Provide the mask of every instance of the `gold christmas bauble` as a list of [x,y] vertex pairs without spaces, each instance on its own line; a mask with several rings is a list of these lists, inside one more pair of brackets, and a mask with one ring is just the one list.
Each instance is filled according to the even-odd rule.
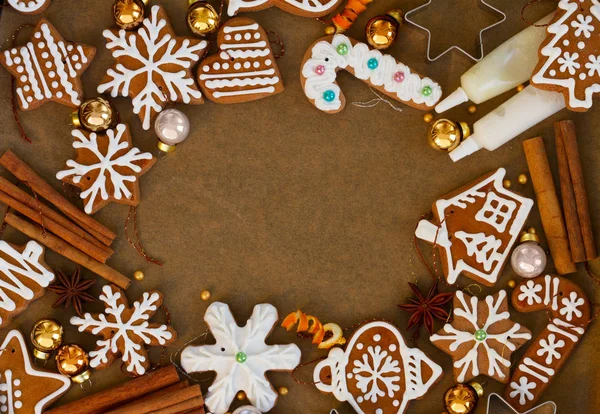
[[36,322],[33,327],[30,336],[31,341],[34,348],[33,354],[37,359],[44,360],[48,359],[53,351],[54,351],[62,344],[63,329],[62,325],[58,322],[52,319],[43,319]]
[[381,50],[389,48],[395,41],[397,37],[399,27],[402,22],[402,18],[403,14],[402,10],[398,9],[389,12],[384,15],[376,16],[369,20],[365,28],[367,42],[374,48]]
[[194,35],[201,37],[205,37],[214,33],[219,29],[220,17],[214,7],[203,0],[190,0],[190,6],[188,10],[186,19],[188,27]]
[[117,112],[110,102],[100,97],[97,97],[84,102],[77,111],[72,113],[71,120],[73,125],[78,128],[82,127],[90,131],[95,132],[105,131],[110,128],[116,123],[118,116]]
[[463,122],[454,122],[447,119],[439,119],[433,123],[428,132],[428,140],[430,145],[435,149],[441,151],[449,152],[455,149],[460,143],[464,139],[470,136],[470,129],[467,123]]
[[55,359],[57,364],[57,368],[60,373],[71,378],[72,381],[79,384],[89,380],[91,374],[89,368],[89,357],[86,351],[80,346],[76,344],[68,344],[60,347],[57,352]]
[[148,4],[149,0],[116,0],[113,6],[113,16],[117,25],[123,29],[128,30],[134,29],[140,26],[144,18],[145,6]]
[[483,388],[480,384],[473,382],[466,384],[457,384],[446,391],[444,398],[444,402],[448,414],[465,414],[474,413],[479,397],[483,396]]

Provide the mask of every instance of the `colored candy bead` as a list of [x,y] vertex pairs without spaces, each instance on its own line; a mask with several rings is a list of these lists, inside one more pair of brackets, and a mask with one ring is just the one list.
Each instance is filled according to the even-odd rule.
[[237,353],[235,358],[238,363],[242,363],[246,362],[247,358],[247,356],[243,351],[242,353],[241,351]]
[[404,72],[399,72],[401,71],[394,73],[394,81],[399,82],[403,82],[405,78],[405,76]]
[[348,46],[345,44],[341,44],[337,46],[337,53],[340,55],[346,55],[348,52]]
[[323,93],[323,98],[326,102],[330,102],[334,101],[335,97],[335,92],[331,90],[328,90]]
[[487,335],[487,333],[483,330],[480,329],[475,332],[475,339],[479,341],[482,341],[486,339]]
[[424,86],[422,90],[422,94],[425,96],[430,96],[432,92],[432,88],[429,86]]
[[377,68],[378,66],[378,61],[376,58],[372,58],[368,60],[367,65],[369,69],[373,70]]
[[315,73],[319,75],[323,75],[325,72],[325,66],[323,65],[318,65],[315,69]]

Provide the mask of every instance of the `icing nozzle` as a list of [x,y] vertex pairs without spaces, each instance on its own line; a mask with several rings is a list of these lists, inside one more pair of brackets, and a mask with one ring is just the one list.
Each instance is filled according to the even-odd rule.
[[450,157],[453,162],[460,160],[473,153],[481,149],[480,145],[477,142],[474,138],[475,134],[464,140],[456,149],[449,153]]
[[462,103],[469,101],[469,98],[464,90],[460,87],[451,94],[443,100],[434,108],[437,113],[442,113]]

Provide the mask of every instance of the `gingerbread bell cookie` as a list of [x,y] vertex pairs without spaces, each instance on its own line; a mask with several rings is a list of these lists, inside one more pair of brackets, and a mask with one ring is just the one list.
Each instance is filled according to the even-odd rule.
[[227,12],[228,16],[233,16],[241,12],[249,12],[263,10],[272,7],[276,7],[289,13],[300,16],[307,17],[322,17],[327,15],[335,10],[342,0],[313,0],[309,1],[303,0],[227,0],[228,5]]
[[552,275],[544,275],[520,283],[514,290],[512,296],[512,304],[519,312],[533,312],[545,310],[549,313],[550,321],[527,350],[514,370],[510,381],[505,390],[505,398],[519,412],[527,411],[533,407],[560,369],[565,363],[585,332],[590,321],[591,305],[586,295],[578,285],[569,279]]
[[133,206],[139,204],[139,186],[138,179],[154,165],[156,159],[152,154],[142,152],[137,148],[132,146],[131,136],[128,127],[124,124],[118,124],[114,129],[110,129],[102,134],[80,130],[73,130],[72,134],[74,138],[73,146],[77,152],[77,158],[66,161],[66,169],[55,174],[58,179],[78,187],[82,190],[80,196],[84,201],[84,211],[88,214],[93,214],[112,201]]
[[323,393],[331,393],[340,401],[347,401],[357,413],[392,413],[403,414],[411,400],[422,399],[427,392],[442,376],[442,368],[425,355],[421,350],[407,346],[398,328],[386,321],[373,321],[362,325],[351,335],[345,349],[337,347],[330,350],[328,357],[317,365],[313,374],[313,379],[317,388]]
[[263,28],[256,22],[248,18],[235,18],[230,20],[221,28],[217,38],[219,49],[218,53],[208,57],[200,64],[198,72],[198,80],[203,93],[210,100],[219,103],[240,103],[259,99],[279,93],[284,90],[282,79],[273,54],[267,34]]
[[552,22],[547,28],[547,37],[540,47],[538,64],[533,73],[531,80],[532,84],[539,88],[563,93],[567,107],[571,110],[583,112],[589,110],[593,103],[593,96],[600,92],[600,5],[597,0],[561,0],[558,4],[558,10]]
[[440,331],[430,337],[431,342],[441,350],[452,356],[453,362],[454,381],[461,383],[465,383],[481,374],[505,383],[509,382],[510,355],[532,337],[530,331],[521,325],[510,320],[506,290],[502,290],[495,294],[487,296],[482,300],[459,291],[456,292],[453,304],[453,319],[451,323],[447,323]]
[[338,70],[345,70],[375,89],[393,99],[418,109],[428,110],[434,107],[442,96],[442,90],[439,84],[426,77],[421,76],[402,63],[397,61],[390,55],[386,55],[364,44],[340,34],[332,36],[327,36],[314,43],[307,51],[302,62],[301,81],[305,94],[312,104],[322,111],[329,113],[338,113],[345,107],[346,100],[336,80]]
[[43,13],[47,9],[50,4],[50,0],[8,0],[8,4],[19,13],[29,15],[34,15]]
[[510,255],[511,250],[525,224],[533,204],[533,200],[521,196],[503,187],[503,180],[506,173],[505,169],[501,168],[495,172],[488,174],[473,182],[437,200],[433,206],[434,221],[420,220],[415,234],[418,238],[433,244],[440,252],[444,273],[449,284],[454,284],[461,273],[478,282],[493,287]]
[[206,41],[185,37],[177,37],[163,8],[159,6],[152,6],[149,15],[134,33],[123,30],[105,30],[103,34],[115,60],[113,67],[108,70],[105,79],[98,87],[98,93],[109,92],[114,98],[119,95],[132,97],[133,110],[141,119],[145,130],[150,129],[151,123],[170,101],[188,104],[199,104],[203,102],[202,95],[195,83],[192,73],[192,68],[200,59],[208,45]]
[[205,403],[210,413],[223,414],[227,412],[238,391],[244,391],[251,404],[262,412],[268,412],[276,405],[278,395],[264,374],[268,371],[291,371],[299,364],[301,355],[300,349],[295,344],[283,345],[267,345],[265,342],[278,320],[277,308],[269,304],[256,305],[250,318],[242,328],[237,324],[227,304],[215,302],[208,307],[204,318],[217,343],[213,345],[189,346],[181,352],[181,366],[188,373],[215,371],[217,376],[205,396]]
[[105,305],[105,311],[101,314],[95,314],[85,313],[83,317],[72,317],[69,322],[78,328],[79,332],[88,332],[103,337],[96,342],[97,349],[89,353],[90,361],[90,368],[103,369],[111,365],[115,359],[120,357],[123,362],[123,369],[135,376],[144,375],[151,364],[145,346],[166,346],[172,344],[176,339],[177,334],[174,329],[166,324],[148,322],[161,306],[163,301],[163,295],[157,291],[144,292],[141,300],[136,302],[130,307],[124,291],[113,285],[107,285],[102,288],[102,293],[99,298]]
[[77,43],[65,41],[56,29],[47,20],[42,18],[38,23],[34,30],[30,41],[24,45],[9,49],[0,54],[0,62],[11,74],[15,79],[16,87],[15,91],[19,107],[23,110],[32,110],[49,101],[53,101],[74,108],[80,106],[83,93],[80,77],[90,64],[95,55],[96,51],[95,47]]

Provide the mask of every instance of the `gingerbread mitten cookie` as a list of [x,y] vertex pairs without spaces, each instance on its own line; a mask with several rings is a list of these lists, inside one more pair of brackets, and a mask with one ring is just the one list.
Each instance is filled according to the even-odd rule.
[[421,350],[407,346],[398,328],[386,321],[374,321],[362,325],[351,335],[345,348],[333,348],[329,353],[328,357],[317,365],[313,374],[313,379],[317,388],[323,393],[331,393],[340,401],[347,401],[357,413],[390,413],[403,414],[411,400],[423,398],[426,393],[442,376],[442,368],[425,355]]
[[49,101],[53,101],[74,108],[80,106],[83,93],[80,77],[90,64],[96,52],[95,47],[77,43],[65,41],[59,33],[47,20],[42,18],[35,28],[31,39],[27,44],[7,50],[0,54],[0,62],[16,79],[16,94],[19,105],[22,110],[32,110]]
[[101,314],[93,314],[87,313],[82,317],[71,317],[70,322],[77,327],[80,332],[88,332],[103,337],[96,342],[97,349],[89,353],[90,359],[90,368],[103,369],[111,365],[116,358],[120,357],[126,370],[133,375],[144,375],[150,364],[145,346],[166,346],[172,344],[176,339],[176,332],[169,325],[149,322],[149,320],[162,304],[163,296],[159,291],[152,291],[143,293],[141,301],[137,301],[130,307],[123,291],[114,285],[105,285],[99,299],[105,303],[105,312]]

